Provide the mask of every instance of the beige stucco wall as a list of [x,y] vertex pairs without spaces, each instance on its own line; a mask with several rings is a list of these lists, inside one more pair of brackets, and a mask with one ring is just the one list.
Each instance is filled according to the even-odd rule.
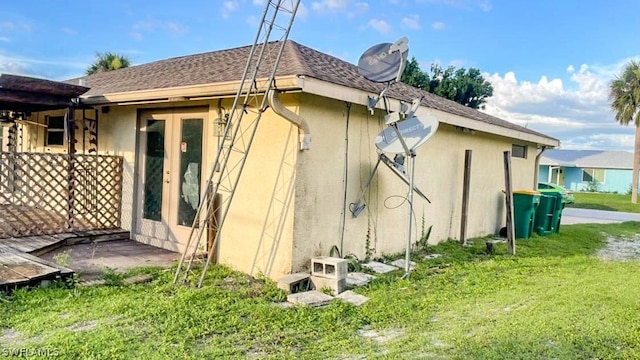
[[[342,231],[344,161],[347,108],[344,102],[304,94],[300,113],[310,124],[312,135],[312,150],[300,154],[297,171],[293,258],[294,271],[307,266],[309,258],[319,255],[328,255],[332,246],[342,247],[342,255],[354,254],[361,259],[365,256],[367,237],[374,255],[403,252],[407,241],[408,207],[407,202],[396,208],[407,194],[408,187],[384,165],[380,165],[366,199],[367,209],[355,219],[347,209],[343,236]],[[434,243],[450,238],[459,238],[465,149],[473,150],[472,170],[467,233],[469,237],[486,235],[497,232],[504,222],[504,185],[503,152],[509,150],[514,142],[510,139],[477,132],[473,134],[457,130],[452,126],[441,123],[438,131],[428,142],[417,150],[415,183],[431,200],[431,204],[416,196],[414,202],[415,219],[413,241],[429,226],[433,226],[430,242]],[[347,205],[356,201],[377,159],[374,140],[378,132],[384,128],[383,114],[379,112],[371,116],[364,106],[352,105],[349,117],[347,191]],[[527,159],[514,158],[512,162],[514,189],[532,187],[536,149],[533,144],[517,143],[529,146]],[[433,114],[441,121],[452,115],[429,109],[420,109],[421,112]]]
[[[218,249],[219,262],[253,275],[262,274],[274,278],[307,267],[310,257],[329,254],[332,245],[342,249],[342,255],[354,254],[361,259],[365,257],[367,240],[374,255],[403,252],[407,239],[408,205],[401,202],[409,188],[384,165],[380,165],[371,187],[365,194],[366,210],[357,218],[352,218],[348,205],[357,200],[377,160],[374,138],[385,126],[381,110],[371,115],[364,106],[353,104],[349,111],[345,102],[307,94],[290,94],[283,97],[283,103],[291,110],[300,114],[309,123],[312,138],[310,151],[299,151],[297,128],[268,109],[264,114],[226,222]],[[513,158],[513,187],[527,189],[533,184],[535,145],[481,132],[467,133],[441,122],[438,132],[417,151],[416,184],[431,200],[431,204],[416,196],[414,200],[415,221],[412,241],[416,241],[425,229],[433,225],[430,243],[459,237],[464,159],[465,148],[473,150],[473,157],[467,235],[471,237],[496,233],[504,224],[504,196],[503,151],[510,150],[513,143],[529,146],[527,159]],[[215,157],[217,142],[212,125],[217,116],[218,100],[142,106],[111,106],[109,113],[99,113],[99,153],[124,156],[122,227],[135,231],[137,184],[136,154],[138,113],[142,109],[195,106],[208,108],[207,147],[203,170],[203,185]],[[420,109],[445,122],[456,116],[428,109]],[[32,132],[36,151],[55,151],[41,146],[43,134]],[[348,157],[346,207],[343,199],[345,152]],[[256,116],[253,112],[245,115],[244,122],[248,123]],[[231,108],[231,99],[225,99],[221,105],[227,109]],[[349,131],[346,135],[347,114],[349,118]],[[340,224],[344,215],[344,231]],[[349,140],[346,151],[345,136]]]
[[[297,128],[268,109],[262,116],[244,169],[231,206],[229,215],[224,226],[219,248],[219,261],[241,271],[254,275],[261,274],[276,279],[291,272],[291,265],[293,226],[293,185],[295,181],[295,166],[298,153],[298,137]],[[293,111],[297,111],[295,95],[283,98],[283,103]],[[243,117],[243,124],[247,125],[255,119],[257,114],[250,112]],[[212,141],[209,150],[211,163],[215,159],[216,141]],[[233,103],[229,100],[222,103],[225,108],[229,109]],[[232,157],[229,164],[237,164],[237,157]],[[215,115],[217,105],[211,104],[212,111]]]

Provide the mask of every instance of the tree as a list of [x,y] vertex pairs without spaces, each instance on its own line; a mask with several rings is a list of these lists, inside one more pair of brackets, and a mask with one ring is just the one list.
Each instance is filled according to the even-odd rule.
[[476,109],[483,108],[487,99],[493,95],[493,86],[487,81],[486,81],[478,69],[474,68],[467,69],[450,66],[445,69],[441,68],[439,64],[432,64],[429,73],[421,70],[417,61],[414,56],[407,64],[402,75],[401,80],[403,82],[457,102],[463,105]]
[[130,66],[131,62],[129,58],[125,56],[116,53],[108,52],[103,53],[97,52],[96,55],[96,60],[89,67],[86,71],[86,75],[91,75],[96,73],[110,71],[128,67]]
[[616,76],[611,82],[609,88],[609,99],[611,108],[615,114],[615,118],[618,123],[622,125],[634,124],[636,126],[635,137],[633,166],[632,185],[632,203],[637,203],[638,191],[638,179],[640,163],[640,62],[633,60],[627,63],[622,72]]

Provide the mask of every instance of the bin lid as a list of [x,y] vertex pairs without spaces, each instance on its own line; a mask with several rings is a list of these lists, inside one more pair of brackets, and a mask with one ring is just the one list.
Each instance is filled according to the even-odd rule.
[[514,190],[513,193],[516,194],[537,195],[540,195],[540,192],[531,190]]

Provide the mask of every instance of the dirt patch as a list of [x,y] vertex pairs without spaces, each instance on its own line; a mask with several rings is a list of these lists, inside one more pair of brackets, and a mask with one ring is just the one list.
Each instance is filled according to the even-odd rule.
[[371,329],[367,326],[366,326],[359,330],[358,329],[358,334],[363,337],[368,338],[379,344],[382,344],[394,339],[401,337],[404,333],[404,329],[389,329],[376,331]]
[[78,332],[91,330],[95,329],[97,325],[97,321],[95,320],[90,320],[92,321],[87,321],[78,323],[70,326],[66,328],[74,332]]
[[633,237],[627,238],[608,237],[606,240],[607,246],[596,253],[598,257],[604,260],[620,261],[635,260],[640,259],[640,234]]
[[5,328],[7,329],[2,329],[0,333],[0,344],[5,344],[18,345],[24,342],[23,335],[19,332],[15,330],[10,328]]

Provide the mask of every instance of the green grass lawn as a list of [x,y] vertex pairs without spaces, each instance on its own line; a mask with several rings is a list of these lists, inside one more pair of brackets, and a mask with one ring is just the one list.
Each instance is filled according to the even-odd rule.
[[[36,349],[54,351],[63,359],[161,359],[248,358],[335,359],[396,358],[511,359],[640,358],[640,275],[640,261],[616,262],[602,260],[593,255],[605,245],[605,237],[633,238],[640,230],[640,223],[563,226],[560,234],[517,241],[518,256],[507,255],[504,243],[498,246],[496,255],[487,256],[483,239],[476,239],[468,249],[450,241],[429,249],[444,256],[440,258],[421,262],[422,254],[415,254],[414,259],[420,263],[409,279],[403,281],[401,271],[382,276],[372,283],[355,291],[371,298],[362,307],[356,307],[336,301],[323,308],[294,307],[285,310],[271,304],[285,297],[270,281],[250,278],[221,266],[212,267],[202,290],[171,285],[172,271],[143,270],[156,276],[152,284],[123,286],[116,275],[109,274],[110,285],[91,288],[57,288],[15,292],[9,297],[0,298],[0,356],[9,349]],[[388,337],[385,343],[358,335],[364,328]]]
[[575,198],[575,203],[565,205],[568,207],[593,209],[615,211],[640,213],[640,204],[631,204],[631,195],[604,193],[575,192],[574,194]]

